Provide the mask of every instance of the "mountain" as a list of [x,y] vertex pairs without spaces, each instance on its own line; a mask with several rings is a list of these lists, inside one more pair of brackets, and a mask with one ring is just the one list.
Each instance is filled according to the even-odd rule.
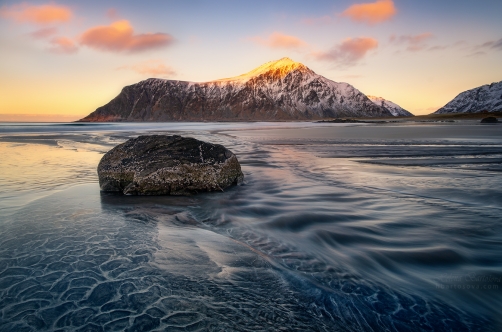
[[391,112],[393,116],[414,116],[413,114],[396,104],[381,97],[371,96],[366,96],[375,104],[384,108]]
[[484,85],[461,93],[444,106],[432,114],[458,113],[477,113],[485,111],[491,112],[502,111],[502,81],[494,83],[488,85]]
[[317,74],[302,64],[286,58],[269,62],[241,76],[200,83],[151,78],[123,88],[120,94],[108,103],[79,121],[86,122],[119,121],[247,121],[299,120],[344,117],[373,117],[392,116],[391,112],[383,107],[376,105],[357,89],[346,83],[337,83]]

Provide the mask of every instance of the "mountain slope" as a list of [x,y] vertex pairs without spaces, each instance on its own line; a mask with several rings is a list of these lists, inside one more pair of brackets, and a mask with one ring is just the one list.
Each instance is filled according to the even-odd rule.
[[113,121],[233,121],[316,119],[338,117],[371,117],[392,116],[390,111],[371,102],[366,96],[349,84],[335,82],[318,75],[302,64],[295,62],[288,58],[284,58],[263,65],[244,75],[202,83],[151,78],[123,88],[120,94],[107,104],[99,108],[80,121],[86,122]]
[[394,103],[381,97],[371,96],[366,96],[374,103],[386,109],[390,112],[391,112],[393,116],[414,116],[413,114]]
[[502,111],[502,81],[494,83],[488,85],[484,85],[473,89],[462,92],[444,106],[432,114],[458,113],[477,113],[485,111],[491,112]]

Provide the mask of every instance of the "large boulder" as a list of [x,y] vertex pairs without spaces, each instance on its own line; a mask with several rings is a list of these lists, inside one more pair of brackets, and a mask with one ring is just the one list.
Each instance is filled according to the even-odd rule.
[[492,116],[484,118],[479,122],[484,123],[497,123],[499,122],[497,118]]
[[193,138],[177,136],[157,135],[149,135],[131,139],[115,147],[104,155],[97,168],[101,191],[113,191],[131,195],[187,195],[207,191],[222,191],[225,187],[243,182],[243,174],[236,156],[222,145],[207,143]]

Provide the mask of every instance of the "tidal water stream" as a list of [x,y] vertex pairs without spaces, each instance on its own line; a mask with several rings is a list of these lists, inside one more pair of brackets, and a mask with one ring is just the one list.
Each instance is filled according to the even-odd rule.
[[[451,123],[324,124],[314,123],[162,123],[128,124],[0,124],[0,331],[501,331],[502,323],[499,312],[502,307],[502,126],[467,121]],[[245,178],[244,184],[216,192],[186,197],[160,196],[126,196],[99,192],[96,168],[103,153],[129,138],[150,133],[179,134],[226,146],[239,158]]]

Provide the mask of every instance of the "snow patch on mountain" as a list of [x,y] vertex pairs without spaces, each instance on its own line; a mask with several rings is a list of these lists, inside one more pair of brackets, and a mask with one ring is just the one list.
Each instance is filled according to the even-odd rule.
[[368,95],[367,97],[374,103],[379,106],[383,107],[393,114],[393,116],[414,116],[413,114],[394,103],[381,97],[372,96]]

